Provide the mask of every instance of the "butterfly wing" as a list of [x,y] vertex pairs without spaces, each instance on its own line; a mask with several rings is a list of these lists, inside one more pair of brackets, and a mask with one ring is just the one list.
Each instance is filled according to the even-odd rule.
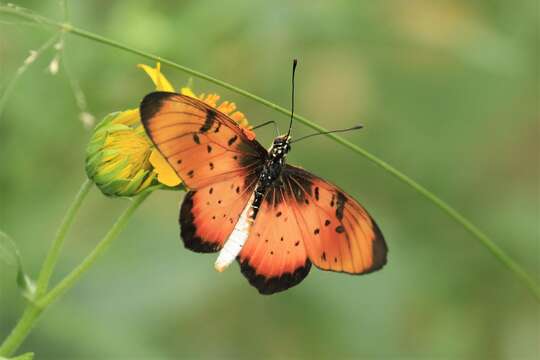
[[178,175],[190,189],[199,189],[215,183],[237,177],[243,177],[259,168],[267,155],[266,150],[252,137],[252,133],[238,126],[236,122],[216,109],[197,99],[176,93],[164,92],[154,92],[147,95],[143,100],[140,106],[141,120],[149,137]]
[[180,216],[181,234],[185,247],[193,251],[206,253],[219,251],[231,233],[250,197],[253,192],[258,178],[255,173],[243,178],[239,176],[222,181],[197,190],[193,190],[187,193],[181,207]]
[[294,210],[285,197],[285,189],[280,183],[269,189],[264,199],[255,222],[252,227],[248,238],[238,258],[242,272],[251,284],[258,289],[261,294],[270,294],[288,289],[302,281],[307,275],[311,267],[311,263],[308,258],[301,231]]
[[187,193],[181,206],[180,215],[181,234],[185,247],[196,252],[214,252],[220,250],[238,220],[252,193],[267,154],[266,150],[244,129],[226,115],[197,99],[179,94],[166,92],[154,92],[144,98],[140,107],[141,120],[151,140],[191,191]]
[[285,198],[294,210],[309,259],[320,269],[353,274],[362,274],[372,272],[380,269],[386,264],[387,248],[384,238],[378,226],[365,209],[355,200],[334,185],[302,169],[287,164],[282,174],[285,190]]
[[285,290],[300,283],[307,275],[313,262],[319,269],[356,274],[368,273],[380,269],[386,262],[387,248],[382,234],[377,225],[364,208],[353,199],[335,186],[300,168],[286,165],[283,171],[281,180],[269,189],[249,236],[238,258],[242,272],[251,284],[263,294],[270,294]]

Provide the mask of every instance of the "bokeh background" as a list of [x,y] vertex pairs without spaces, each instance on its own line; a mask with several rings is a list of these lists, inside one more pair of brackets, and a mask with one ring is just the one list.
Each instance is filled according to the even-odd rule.
[[[539,10],[537,1],[477,0],[308,1],[288,2],[236,1],[116,1],[70,2],[70,19],[76,25],[173,60],[229,82],[288,108],[290,100],[290,67],[293,56],[301,60],[297,76],[297,112],[330,129],[363,123],[366,129],[344,136],[404,171],[467,215],[539,279],[539,250]],[[191,253],[180,244],[177,217],[182,193],[164,192],[153,194],[98,264],[67,295],[47,311],[20,351],[35,351],[38,359],[307,358],[535,359],[539,357],[540,309],[528,291],[477,241],[425,199],[365,159],[321,136],[296,145],[289,159],[341,186],[362,202],[379,222],[390,248],[388,265],[382,271],[359,278],[314,270],[300,286],[267,298],[248,285],[235,264],[222,275],[213,270],[214,256]],[[28,271],[35,275],[67,207],[85,177],[84,154],[90,131],[79,119],[80,111],[64,69],[52,76],[46,69],[56,54],[52,49],[37,60],[19,80],[0,120],[0,228],[16,240]],[[70,35],[65,46],[66,64],[86,95],[88,111],[98,119],[109,112],[134,107],[153,86],[135,64],[147,61],[136,56]],[[54,281],[74,267],[105,233],[129,201],[106,198],[94,189],[69,235]],[[0,18],[0,83],[2,91],[32,49],[37,49],[52,33],[50,29],[20,24],[19,20]],[[5,337],[25,305],[14,284],[14,270],[0,265],[0,337]],[[198,92],[216,92],[235,102],[253,124],[274,119],[285,125],[287,118],[254,102],[196,78],[192,85]],[[59,1],[32,1],[19,4],[61,20]],[[188,83],[188,75],[166,67],[162,70],[178,86]],[[271,142],[273,130],[268,128],[257,133],[265,146]],[[294,135],[307,134],[310,130],[296,123]]]

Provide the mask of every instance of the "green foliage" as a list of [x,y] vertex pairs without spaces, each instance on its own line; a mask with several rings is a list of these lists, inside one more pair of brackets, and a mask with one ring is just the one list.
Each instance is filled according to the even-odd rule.
[[0,357],[0,360],[33,360],[34,358],[34,353],[27,353],[17,356],[8,358]]

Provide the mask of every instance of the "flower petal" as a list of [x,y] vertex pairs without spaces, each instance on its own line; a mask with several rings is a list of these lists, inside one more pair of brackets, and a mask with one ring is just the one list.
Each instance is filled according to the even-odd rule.
[[189,96],[193,98],[197,98],[197,97],[193,91],[192,90],[192,89],[186,86],[181,88],[180,93],[183,95]]
[[155,69],[147,65],[143,64],[138,64],[137,66],[146,72],[148,76],[149,76],[156,87],[156,90],[163,91],[174,92],[174,88],[171,84],[161,72],[160,69],[160,63],[158,62]]
[[157,178],[159,182],[167,186],[173,187],[179,185],[181,182],[181,180],[171,166],[157,150],[153,149],[150,155],[149,160],[154,169],[157,174]]

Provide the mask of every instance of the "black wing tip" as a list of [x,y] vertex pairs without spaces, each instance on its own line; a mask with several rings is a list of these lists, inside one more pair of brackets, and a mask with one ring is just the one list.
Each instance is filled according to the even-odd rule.
[[373,226],[375,237],[372,243],[372,250],[373,262],[371,267],[362,274],[374,272],[381,269],[386,265],[387,261],[388,248],[386,242],[382,233],[379,227],[375,221],[371,219]]
[[265,295],[270,295],[276,293],[281,292],[299,284],[309,273],[311,266],[310,260],[308,259],[303,266],[299,267],[293,272],[284,274],[278,277],[267,278],[262,275],[256,273],[256,270],[250,265],[248,260],[242,261],[239,260],[241,272],[247,279],[250,284],[257,289],[260,294]]
[[150,119],[159,111],[162,105],[162,101],[173,96],[177,96],[178,94],[173,92],[157,91],[146,95],[141,102],[139,107],[140,111],[141,121],[145,127]]
[[181,206],[179,220],[181,237],[185,248],[198,253],[213,253],[220,250],[220,246],[203,240],[202,238],[196,235],[196,228],[192,211],[193,207],[193,197],[196,191],[189,191],[185,196]]

